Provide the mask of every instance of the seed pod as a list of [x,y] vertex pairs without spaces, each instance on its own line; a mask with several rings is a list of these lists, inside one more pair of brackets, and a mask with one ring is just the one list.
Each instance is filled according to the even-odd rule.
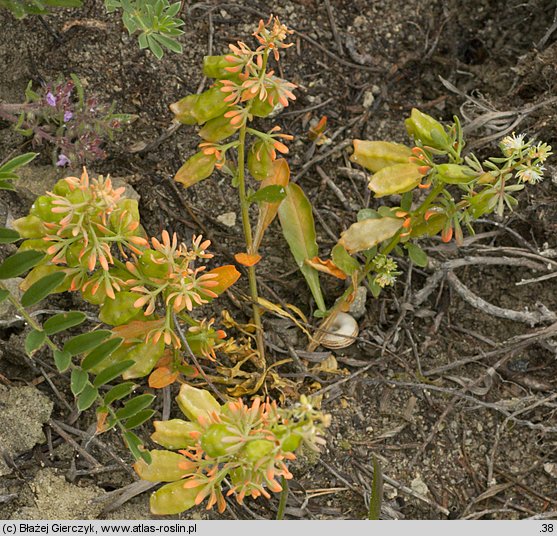
[[167,421],[154,421],[155,432],[151,435],[151,439],[156,443],[162,447],[174,450],[183,449],[193,445],[197,442],[190,434],[193,432],[201,432],[200,426],[195,423],[186,421],[179,419],[172,419]]
[[200,94],[193,105],[192,112],[193,115],[196,119],[198,124],[202,124],[214,118],[221,116],[229,107],[228,103],[224,101],[226,94],[221,91],[221,86],[217,85]]
[[101,321],[109,325],[116,326],[125,324],[144,313],[141,310],[134,307],[133,304],[141,295],[134,292],[125,291],[116,293],[114,300],[109,298],[105,300],[100,309],[99,318]]
[[150,373],[164,353],[165,344],[162,336],[155,344],[151,341],[138,344],[133,347],[124,355],[122,360],[134,360],[134,365],[125,371],[122,376],[124,380],[143,377]]
[[214,169],[217,160],[214,154],[207,155],[202,152],[198,152],[187,160],[178,171],[175,176],[175,180],[183,184],[186,188],[191,186],[210,176]]
[[393,237],[401,228],[403,223],[403,219],[388,217],[374,219],[370,218],[352,224],[347,230],[342,233],[338,243],[343,246],[348,253],[352,254],[369,249],[383,241]]
[[[252,104],[250,109],[250,113],[255,116],[260,117],[266,117],[270,115],[273,111],[276,105],[271,104],[268,99],[262,100],[257,97],[252,100]],[[277,102],[279,100],[275,98],[273,102]]]
[[351,161],[358,164],[374,173],[386,167],[396,164],[408,163],[411,156],[412,158],[412,152],[410,148],[402,144],[380,141],[353,140],[354,151],[350,158]]
[[273,148],[261,140],[259,140],[252,145],[248,153],[247,162],[247,166],[250,173],[256,180],[264,180],[270,177],[274,171],[273,160],[274,162],[273,155],[274,151]]
[[174,482],[164,485],[151,495],[150,500],[150,511],[155,515],[173,515],[178,514],[195,506],[195,502],[196,498],[203,486],[191,488],[184,488],[184,480],[181,479]]
[[230,79],[236,77],[238,73],[232,73],[226,70],[227,66],[232,68],[233,64],[227,61],[225,55],[215,55],[211,56],[204,56],[203,61],[203,74],[209,78],[218,79]]
[[181,388],[179,394],[176,399],[181,410],[191,421],[196,422],[199,417],[206,418],[213,412],[219,414],[222,409],[216,400],[208,391],[200,389],[184,384]]
[[174,114],[176,120],[183,124],[192,125],[197,123],[197,119],[194,113],[193,108],[197,101],[200,96],[196,94],[186,96],[177,102],[170,105],[170,109]]
[[423,145],[442,150],[446,150],[450,144],[450,139],[441,123],[440,123],[432,117],[414,108],[412,108],[411,117],[405,120],[405,124],[409,135],[422,142]]
[[455,164],[443,164],[435,166],[435,168],[441,181],[451,184],[461,184],[470,182],[478,175],[471,167]]
[[160,279],[164,279],[168,276],[169,270],[169,266],[165,256],[161,251],[146,249],[139,258],[138,263],[142,274],[149,278]]
[[14,229],[18,232],[21,237],[26,238],[40,238],[44,237],[47,233],[42,221],[39,217],[30,214],[30,215],[18,219],[14,221],[12,225]]
[[272,452],[275,446],[273,442],[268,440],[254,440],[248,442],[244,448],[242,452],[245,458],[251,462],[257,462],[268,455]]
[[173,482],[179,480],[183,477],[184,471],[178,466],[186,459],[182,455],[174,452],[162,450],[150,450],[151,459],[151,463],[147,464],[144,460],[137,461],[134,465],[135,470],[141,479],[152,482]]
[[420,183],[424,173],[422,167],[410,163],[405,164],[397,164],[383,168],[376,173],[370,178],[368,187],[375,193],[375,197],[381,197],[394,194],[401,194],[413,190]]
[[207,122],[199,132],[199,136],[205,140],[211,142],[218,142],[227,138],[236,132],[237,128],[230,123],[230,119],[223,116],[224,115],[212,119]]
[[411,232],[410,237],[414,238],[418,238],[424,236],[434,236],[438,234],[443,229],[445,225],[447,220],[447,216],[441,213],[437,213],[432,215],[426,221],[425,219],[421,222],[413,225]]
[[218,424],[212,424],[204,433],[201,439],[201,445],[206,454],[211,457],[215,458],[226,455],[228,451],[227,447],[231,446],[223,441],[226,438],[230,437],[231,433],[230,432],[225,424],[220,423]]

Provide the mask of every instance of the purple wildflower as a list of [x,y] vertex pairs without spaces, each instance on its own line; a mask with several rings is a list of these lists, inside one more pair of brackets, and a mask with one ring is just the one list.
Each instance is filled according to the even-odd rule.
[[54,107],[56,106],[56,97],[49,91],[46,95],[46,101],[49,106]]
[[56,164],[57,166],[61,167],[65,166],[70,163],[70,161],[68,157],[62,153],[60,153],[59,158]]
[[63,119],[65,123],[72,119],[73,115],[74,114],[70,111],[68,110],[64,112],[64,114]]

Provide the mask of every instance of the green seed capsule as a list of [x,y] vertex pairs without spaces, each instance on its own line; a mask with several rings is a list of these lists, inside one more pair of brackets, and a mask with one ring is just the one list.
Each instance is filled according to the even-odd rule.
[[193,105],[192,112],[196,119],[198,124],[202,124],[223,114],[229,107],[228,103],[223,101],[225,100],[227,94],[221,91],[221,86],[217,85],[200,94]]
[[197,123],[197,119],[193,112],[193,108],[196,103],[198,99],[199,95],[195,94],[186,96],[177,102],[170,105],[170,109],[175,116],[176,120],[183,124],[189,125],[193,125]]
[[421,167],[414,164],[409,163],[407,164],[397,164],[383,168],[371,177],[369,183],[369,188],[374,192],[376,197],[381,197],[389,195],[404,193],[413,190],[421,181],[423,174]]
[[380,141],[353,140],[354,151],[350,158],[351,161],[358,164],[374,173],[386,167],[396,164],[408,163],[412,153],[410,148],[402,144]]
[[450,139],[441,123],[440,123],[432,117],[414,108],[411,113],[411,117],[405,120],[406,127],[409,134],[426,146],[441,150],[447,150],[450,145]]
[[207,141],[214,142],[219,142],[229,137],[235,133],[237,129],[230,123],[230,119],[225,117],[224,116],[217,117],[208,121],[199,132],[200,137]]
[[213,172],[217,160],[214,154],[207,155],[201,152],[198,152],[187,160],[178,171],[175,176],[175,180],[183,184],[187,188],[209,177]]
[[264,180],[272,176],[274,169],[272,154],[273,154],[272,147],[260,140],[252,145],[248,153],[247,162],[247,166],[250,173],[256,180]]
[[471,182],[478,175],[474,170],[467,166],[452,164],[442,164],[435,166],[435,168],[441,181],[451,184],[461,184]]

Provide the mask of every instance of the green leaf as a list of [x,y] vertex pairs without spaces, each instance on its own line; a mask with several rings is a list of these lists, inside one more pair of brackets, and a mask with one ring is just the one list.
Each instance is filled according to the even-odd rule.
[[43,259],[45,255],[44,253],[32,250],[27,250],[15,254],[7,258],[0,266],[0,279],[8,279],[19,276],[35,266]]
[[160,60],[164,56],[164,52],[162,48],[153,37],[152,35],[148,35],[147,40],[149,48],[156,58]]
[[318,255],[318,248],[311,204],[300,187],[294,183],[290,183],[285,189],[287,195],[279,207],[279,217],[284,236],[297,263],[299,268],[306,280],[319,309],[326,310],[325,304],[321,289],[317,270],[307,265],[305,261]]
[[269,203],[276,203],[282,201],[286,196],[286,192],[284,186],[278,185],[271,185],[263,188],[257,191],[257,192],[250,196],[249,201],[251,203],[255,202],[256,203],[266,202]]
[[0,172],[9,172],[17,169],[24,166],[32,161],[40,153],[35,153],[29,152],[31,153],[26,153],[18,156],[10,160],[1,166],[0,167]]
[[404,211],[409,212],[411,208],[413,199],[413,191],[411,191],[404,193],[401,197],[401,209]]
[[345,248],[341,245],[337,244],[333,249],[331,253],[332,260],[335,265],[343,271],[346,275],[351,276],[355,272],[360,269],[360,263],[356,259],[349,255]]
[[121,420],[130,418],[142,410],[148,407],[152,403],[155,398],[155,396],[149,394],[145,394],[136,397],[128,401],[121,409],[116,412],[116,417]]
[[10,293],[9,291],[4,289],[0,289],[0,303],[2,302],[9,297]]
[[11,182],[4,180],[0,180],[0,190],[3,190],[16,191],[16,189]]
[[98,346],[98,345],[113,334],[110,330],[98,330],[96,331],[90,332],[73,337],[64,344],[64,350],[68,352],[72,355],[77,355],[91,350]]
[[144,454],[139,447],[142,446],[142,440],[136,435],[132,431],[127,431],[123,433],[123,437],[128,447],[135,459],[135,460],[144,459]]
[[35,282],[21,297],[21,303],[24,307],[28,307],[39,302],[49,295],[55,289],[62,283],[66,276],[65,272],[59,271],[61,272],[55,272],[44,277]]
[[422,267],[426,267],[428,264],[428,257],[426,253],[417,245],[409,242],[404,245],[408,253],[410,260],[417,266]]
[[70,386],[72,393],[76,396],[80,394],[85,388],[88,382],[89,377],[87,372],[79,368],[73,368],[71,374],[71,381]]
[[0,243],[4,244],[7,243],[11,243],[15,242],[20,239],[20,236],[18,232],[12,229],[5,228],[1,227],[3,228],[0,228]]
[[71,312],[61,313],[55,315],[51,317],[44,323],[43,328],[48,335],[52,335],[78,325],[85,321],[86,316],[83,312],[72,311]]
[[139,412],[125,422],[126,429],[130,430],[139,426],[151,418],[156,412],[155,410],[151,409],[146,409]]
[[367,208],[360,210],[357,214],[357,221],[361,221],[367,219],[380,219],[381,215],[375,210],[373,209]]
[[120,337],[114,337],[102,343],[89,353],[82,361],[82,368],[87,371],[95,367],[101,363],[113,353],[122,343],[124,339]]
[[370,520],[379,520],[380,518],[383,493],[383,480],[382,471],[379,463],[375,457],[373,459],[373,474],[372,489],[370,498],[368,518]]
[[30,356],[41,347],[44,343],[46,339],[46,332],[34,329],[28,333],[25,340],[25,349],[26,353]]
[[111,388],[105,396],[104,399],[105,404],[108,405],[127,396],[133,392],[137,385],[132,382],[125,382]]
[[83,411],[91,407],[97,398],[99,393],[97,389],[93,387],[89,384],[87,384],[79,395],[77,401],[77,406],[79,411]]
[[107,383],[119,376],[126,370],[135,364],[135,361],[131,360],[125,360],[125,361],[118,363],[113,364],[102,371],[95,377],[93,384],[96,388]]
[[54,361],[57,368],[60,372],[65,372],[70,366],[72,357],[70,353],[58,350],[54,350]]
[[182,45],[175,40],[171,38],[161,34],[154,34],[153,37],[155,39],[163,46],[175,53],[183,53]]

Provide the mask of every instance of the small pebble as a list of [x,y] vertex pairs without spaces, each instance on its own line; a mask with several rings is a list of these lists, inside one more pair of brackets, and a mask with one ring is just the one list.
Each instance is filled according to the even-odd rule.
[[235,226],[236,222],[236,217],[237,217],[235,212],[226,212],[216,217],[217,221],[230,228]]

